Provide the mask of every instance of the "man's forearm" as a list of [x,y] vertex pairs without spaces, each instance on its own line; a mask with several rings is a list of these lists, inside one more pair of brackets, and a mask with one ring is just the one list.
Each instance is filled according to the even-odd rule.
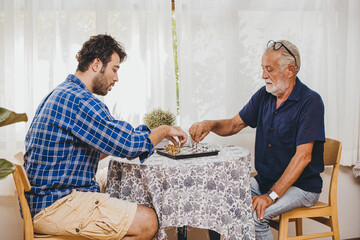
[[224,136],[229,136],[233,134],[233,130],[232,121],[231,119],[224,119],[220,120],[215,120],[210,122],[212,122],[211,126],[211,131],[217,134],[217,135]]
[[148,137],[155,147],[155,145],[156,145],[165,138],[171,141],[174,145],[179,144],[181,148],[186,142],[188,137],[188,136],[180,127],[176,126],[172,126],[162,125],[152,130],[149,136]]
[[241,130],[247,126],[243,120],[242,120],[238,114],[233,117],[234,118],[229,119],[225,119],[216,121],[214,121],[213,126],[211,131],[221,136],[229,136],[237,133]]
[[198,123],[194,123],[189,130],[189,132],[193,140],[198,143],[199,142],[203,140],[209,133],[209,132],[213,132],[218,135],[223,136],[229,136],[237,133],[242,129],[247,126],[245,123],[237,113],[233,118],[229,119],[215,120],[206,120]]
[[148,137],[151,141],[154,146],[158,144],[160,142],[166,137],[169,132],[170,131],[169,126],[163,125],[158,127],[154,129],[153,129]]
[[279,180],[275,183],[271,189],[275,191],[278,195],[279,197],[283,195],[297,180],[298,179],[305,168],[310,162],[311,160],[311,155],[313,146],[313,142],[309,143],[307,143],[300,146],[298,146],[296,154],[294,156],[290,162],[288,166]]

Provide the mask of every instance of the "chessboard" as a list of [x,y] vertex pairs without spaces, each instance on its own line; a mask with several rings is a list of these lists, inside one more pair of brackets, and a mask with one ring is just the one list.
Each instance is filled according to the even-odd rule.
[[179,151],[169,151],[169,149],[158,149],[157,152],[160,155],[168,157],[176,160],[181,159],[191,158],[204,157],[209,156],[218,155],[219,151],[219,150],[214,149],[210,148],[200,148],[188,147],[186,146],[181,148],[180,147]]

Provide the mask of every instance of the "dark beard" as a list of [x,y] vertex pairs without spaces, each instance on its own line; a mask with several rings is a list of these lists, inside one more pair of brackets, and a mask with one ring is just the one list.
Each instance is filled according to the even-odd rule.
[[103,73],[99,73],[97,74],[96,74],[93,80],[93,93],[103,96],[107,95],[108,91],[108,87]]

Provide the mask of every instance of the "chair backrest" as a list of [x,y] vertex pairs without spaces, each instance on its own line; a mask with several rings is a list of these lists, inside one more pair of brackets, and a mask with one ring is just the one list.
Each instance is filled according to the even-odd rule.
[[332,165],[333,169],[330,182],[329,195],[329,205],[332,206],[336,206],[337,200],[337,185],[339,168],[342,149],[342,143],[339,141],[333,139],[327,138],[326,137],[326,141],[324,145],[324,162],[325,166],[329,166]]
[[15,170],[13,173],[13,176],[18,194],[24,222],[24,230],[25,240],[30,240],[34,239],[34,234],[32,218],[30,211],[29,206],[25,197],[25,192],[30,190],[31,188],[30,184],[23,166],[13,163]]

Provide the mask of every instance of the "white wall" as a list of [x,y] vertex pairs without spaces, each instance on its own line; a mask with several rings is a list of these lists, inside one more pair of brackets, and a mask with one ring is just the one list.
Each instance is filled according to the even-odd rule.
[[[1,232],[0,240],[22,240],[23,232],[23,223],[20,215],[18,201],[17,197],[15,187],[12,176],[10,175],[5,179],[0,181],[0,234]],[[8,189],[12,189],[12,193],[10,196],[10,190]],[[6,195],[2,194],[6,191],[8,194]]]

